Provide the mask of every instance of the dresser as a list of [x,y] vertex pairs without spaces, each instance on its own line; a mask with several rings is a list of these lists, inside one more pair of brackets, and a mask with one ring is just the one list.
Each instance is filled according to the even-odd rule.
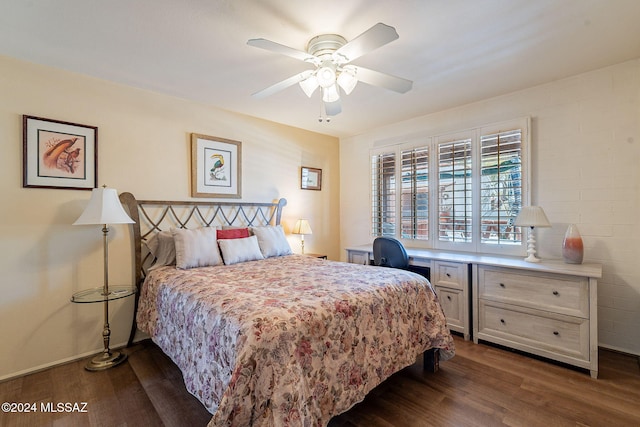
[[473,342],[487,341],[589,370],[592,377],[597,379],[598,369],[597,304],[597,280],[602,274],[600,264],[567,264],[561,261],[544,260],[540,263],[529,263],[519,259],[499,257],[483,257],[473,265],[472,305],[473,315]]
[[[597,281],[602,275],[602,266],[594,263],[567,264],[560,260],[544,260],[539,263],[528,263],[520,257],[495,256],[424,249],[405,248],[411,264],[430,268],[430,280],[439,298],[451,330],[462,333],[465,339],[472,338],[476,344],[481,341],[493,343],[589,370],[592,377],[597,379],[598,369],[597,307]],[[347,261],[368,265],[373,259],[372,244],[347,248]]]

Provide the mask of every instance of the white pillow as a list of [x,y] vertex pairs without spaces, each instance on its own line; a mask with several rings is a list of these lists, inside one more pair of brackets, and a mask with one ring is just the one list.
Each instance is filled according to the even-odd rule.
[[176,261],[176,255],[174,239],[171,231],[166,231],[166,230],[155,234],[145,243],[151,253],[155,259],[149,270],[162,266],[175,265]]
[[262,254],[265,258],[292,254],[292,251],[284,233],[284,231],[281,225],[275,226],[252,227],[253,235],[257,236],[259,246]]
[[223,263],[220,254],[217,243],[215,227],[203,227],[195,229],[171,229],[175,244],[176,258],[176,267],[182,269],[187,269],[197,267],[221,265]]
[[248,261],[259,260],[264,258],[260,250],[256,236],[251,236],[246,238],[228,239],[219,240],[218,243],[220,247],[225,264],[229,265],[241,262]]

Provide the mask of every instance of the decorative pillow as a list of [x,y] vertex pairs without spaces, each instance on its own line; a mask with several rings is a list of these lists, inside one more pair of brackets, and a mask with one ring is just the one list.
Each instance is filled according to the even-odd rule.
[[256,236],[250,236],[250,237],[234,239],[228,239],[220,240],[218,243],[220,247],[225,264],[229,265],[241,262],[248,261],[259,260],[264,258],[260,250]]
[[248,228],[228,228],[230,229],[217,230],[217,239],[219,240],[228,239],[245,238],[250,236]]
[[292,251],[284,233],[284,231],[281,225],[275,226],[252,227],[253,234],[257,237],[259,246],[262,253],[265,258],[292,254]]
[[175,265],[176,261],[176,255],[174,239],[171,231],[161,231],[153,236],[145,243],[155,260],[149,270],[160,267],[160,266]]
[[216,227],[203,227],[195,229],[172,229],[171,231],[175,242],[176,260],[176,264],[177,268],[184,269],[199,267],[220,265],[223,263],[219,251],[216,238]]

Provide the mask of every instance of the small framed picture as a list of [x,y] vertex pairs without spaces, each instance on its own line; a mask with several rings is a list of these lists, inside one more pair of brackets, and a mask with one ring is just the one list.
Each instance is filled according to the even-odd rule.
[[23,115],[23,187],[89,190],[97,187],[97,153],[98,127]]
[[241,198],[241,142],[198,134],[191,134],[191,169],[192,197],[231,198]]
[[321,169],[306,167],[302,166],[301,169],[301,189],[314,190],[321,190],[322,178],[322,171]]

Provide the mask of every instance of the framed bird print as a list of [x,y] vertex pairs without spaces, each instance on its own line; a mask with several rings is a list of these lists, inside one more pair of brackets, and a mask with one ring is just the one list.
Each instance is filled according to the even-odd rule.
[[314,190],[321,190],[322,180],[322,170],[318,168],[305,167],[301,167],[301,189]]
[[241,198],[241,142],[227,139],[192,133],[191,138],[191,197],[226,198]]
[[23,187],[50,188],[84,190],[90,190],[97,187],[97,153],[98,127],[23,115]]

